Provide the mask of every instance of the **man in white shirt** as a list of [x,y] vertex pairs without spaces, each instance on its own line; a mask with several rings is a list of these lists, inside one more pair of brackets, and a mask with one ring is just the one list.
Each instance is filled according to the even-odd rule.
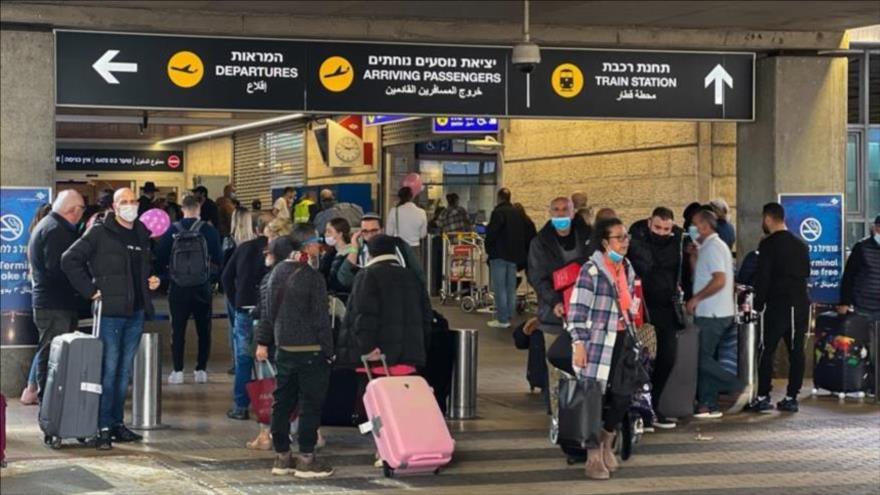
[[398,205],[390,209],[386,221],[386,234],[399,237],[412,247],[417,258],[421,261],[420,241],[427,236],[427,219],[425,211],[412,202],[413,194],[409,187],[402,187],[398,193],[399,200]]
[[291,209],[295,199],[295,191],[293,187],[287,186],[284,190],[283,194],[277,199],[273,205],[273,214],[278,218],[282,218],[291,219]]
[[717,233],[717,216],[709,210],[700,210],[694,216],[689,235],[697,241],[697,253],[691,252],[691,262],[694,269],[693,296],[687,303],[686,310],[695,316],[695,323],[700,331],[700,343],[698,375],[698,404],[695,418],[718,418],[722,416],[718,403],[719,392],[728,392],[738,395],[738,399],[728,412],[738,413],[747,404],[749,392],[735,375],[725,370],[715,357],[722,336],[735,322],[733,260],[729,248]]

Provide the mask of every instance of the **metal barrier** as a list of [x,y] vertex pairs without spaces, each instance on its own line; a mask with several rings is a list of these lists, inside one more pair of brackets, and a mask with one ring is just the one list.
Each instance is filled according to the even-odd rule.
[[737,314],[738,334],[738,378],[747,386],[751,387],[750,401],[757,397],[758,347],[763,344],[758,332],[763,328],[763,315],[755,311],[753,307],[754,294],[750,292],[745,296],[746,300],[741,306]]
[[477,381],[478,341],[478,331],[474,329],[452,329],[455,335],[455,363],[453,373],[451,390],[447,412],[448,419],[471,419],[476,418]]
[[143,333],[134,362],[133,374],[132,429],[147,430],[161,428],[161,385],[162,381],[161,362],[161,336],[157,333]]

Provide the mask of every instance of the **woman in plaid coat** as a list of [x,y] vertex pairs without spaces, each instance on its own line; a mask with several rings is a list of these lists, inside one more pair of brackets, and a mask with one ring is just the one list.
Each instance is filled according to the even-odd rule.
[[585,471],[589,479],[608,479],[619,466],[612,449],[615,432],[627,412],[633,391],[623,385],[626,381],[623,375],[626,368],[620,364],[625,361],[632,362],[634,349],[626,332],[638,310],[634,302],[634,272],[626,256],[630,238],[621,220],[615,218],[601,221],[596,226],[593,240],[598,249],[582,267],[570,299],[570,307],[566,327],[571,336],[573,345],[573,367],[579,380],[594,380],[607,385],[604,398],[603,427],[600,446],[588,450]]

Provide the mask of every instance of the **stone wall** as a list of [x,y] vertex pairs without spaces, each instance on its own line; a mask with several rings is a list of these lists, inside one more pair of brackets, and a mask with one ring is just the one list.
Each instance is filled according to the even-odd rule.
[[614,209],[627,224],[647,216],[655,206],[662,205],[672,208],[678,215],[691,200],[704,202],[719,196],[725,198],[734,209],[735,218],[736,132],[735,124],[716,124],[684,122],[531,120],[512,119],[503,136],[505,144],[502,184],[512,190],[514,201],[523,203],[530,216],[539,224],[547,220],[547,206],[552,198],[578,191],[586,192],[594,209],[607,206]]
[[[231,136],[223,137],[190,143],[186,146],[185,165],[184,169],[186,188],[192,188],[194,176],[226,176],[232,179],[233,147],[233,140]],[[209,191],[213,195],[218,195],[223,191]]]

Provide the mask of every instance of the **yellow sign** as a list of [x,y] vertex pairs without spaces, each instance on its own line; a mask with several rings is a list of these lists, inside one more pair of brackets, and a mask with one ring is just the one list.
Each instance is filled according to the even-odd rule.
[[348,60],[339,56],[331,56],[322,63],[319,69],[319,79],[322,85],[328,90],[332,92],[340,92],[344,91],[350,87],[354,79],[354,68]]
[[436,120],[436,121],[439,126],[446,126],[449,120],[447,117],[438,117],[434,119]]
[[557,66],[554,70],[551,76],[551,85],[555,93],[561,97],[566,98],[571,98],[575,97],[582,91],[584,83],[584,77],[582,72],[576,65],[569,63],[564,63]]
[[195,53],[188,51],[181,51],[176,53],[168,60],[167,71],[169,79],[176,85],[183,88],[190,88],[197,85],[202,79],[204,74],[204,68],[202,60]]

